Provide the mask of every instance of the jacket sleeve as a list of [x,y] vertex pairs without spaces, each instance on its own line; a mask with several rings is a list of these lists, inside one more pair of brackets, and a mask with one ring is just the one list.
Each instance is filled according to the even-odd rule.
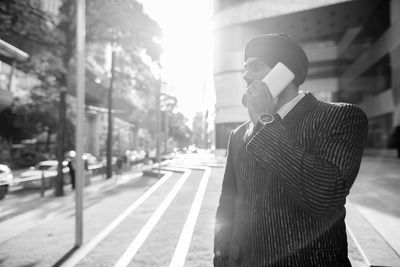
[[234,212],[235,210],[236,181],[233,164],[233,156],[232,141],[233,131],[229,137],[228,150],[227,162],[226,166],[223,180],[222,189],[216,214],[215,232],[214,239],[214,266],[228,266],[228,262],[229,256],[228,250],[232,233]]
[[363,148],[368,129],[368,121],[366,115],[357,107],[353,105],[348,105],[339,108],[335,114],[329,114],[330,118],[335,118],[323,122],[314,139],[313,151],[305,151],[288,132],[280,122],[274,122],[261,128],[252,138],[246,146],[247,151],[262,165],[271,169],[282,181],[287,191],[302,207],[313,215],[318,216],[328,215],[343,203],[358,173],[362,157]]

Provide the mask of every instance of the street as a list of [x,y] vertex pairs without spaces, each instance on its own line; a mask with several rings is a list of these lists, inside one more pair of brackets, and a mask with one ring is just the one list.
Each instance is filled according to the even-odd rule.
[[[215,214],[218,203],[224,169],[225,159],[211,154],[186,154],[165,163],[160,169],[163,175],[160,179],[140,175],[137,171],[124,174],[116,180],[98,180],[85,188],[84,231],[84,245],[78,249],[74,249],[74,193],[69,190],[63,198],[46,197],[40,200],[36,192],[31,198],[37,198],[27,211],[20,202],[15,201],[17,196],[12,194],[2,202],[10,207],[12,201],[23,211],[0,222],[0,266],[211,266],[213,255],[213,237]],[[389,162],[380,162],[379,177],[371,169],[378,171],[372,159],[365,157],[359,175],[349,197],[352,204],[381,232],[384,227],[386,231],[393,230],[388,225],[399,228],[400,218],[399,207],[392,202],[399,199],[393,196],[399,190],[400,179],[397,165]],[[349,239],[349,256],[354,264],[364,261],[353,240]],[[392,234],[393,246],[389,235],[387,241],[396,249],[396,232]],[[371,201],[381,195],[381,202],[370,206]],[[366,209],[377,209],[373,216]],[[0,211],[0,217],[6,211]],[[386,220],[389,215],[392,220]]]

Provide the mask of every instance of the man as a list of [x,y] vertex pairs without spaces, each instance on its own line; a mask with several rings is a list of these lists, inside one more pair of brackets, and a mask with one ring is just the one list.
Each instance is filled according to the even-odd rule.
[[75,158],[71,157],[67,159],[67,164],[69,165],[67,165],[69,169],[69,173],[71,181],[72,189],[75,189],[75,172],[74,163],[74,159]]
[[[346,197],[358,173],[368,126],[366,115],[355,105],[340,103],[327,103],[319,101],[311,94],[299,93],[299,87],[305,80],[308,68],[308,59],[302,48],[289,36],[282,34],[269,34],[255,37],[246,43],[244,50],[244,79],[249,87],[241,102],[247,107],[251,120],[237,128],[231,134],[228,146],[228,157],[216,219],[214,247],[214,266],[351,266],[347,254],[347,240],[344,219]],[[282,62],[295,74],[295,78],[283,91],[277,99],[273,99],[265,83],[261,80],[277,62]]]

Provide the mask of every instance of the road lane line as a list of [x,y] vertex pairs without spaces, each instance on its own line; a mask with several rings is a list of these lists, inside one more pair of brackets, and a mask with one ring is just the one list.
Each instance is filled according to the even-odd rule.
[[114,220],[105,228],[94,238],[88,243],[87,243],[75,252],[69,259],[65,261],[62,265],[64,267],[74,266],[81,260],[102,241],[106,237],[124,220],[151,195],[166,181],[172,176],[173,172],[163,172],[166,174],[158,181],[130,206]]
[[184,173],[164,200],[153,214],[146,224],[141,230],[117,262],[113,267],[126,267],[130,263],[137,252],[140,248],[162,216],[173,200],[183,185],[191,174],[191,170],[185,169]]
[[172,163],[171,166],[181,167],[182,168],[183,166],[187,168],[191,168],[204,169],[204,166],[219,168],[225,168],[226,164],[220,163],[214,163],[200,162],[186,161],[183,163]]
[[205,172],[204,173],[194,199],[192,206],[188,215],[183,229],[179,240],[169,267],[179,267],[184,266],[185,261],[186,257],[191,241],[194,230],[203,200],[207,186],[211,171],[211,167],[204,167]]

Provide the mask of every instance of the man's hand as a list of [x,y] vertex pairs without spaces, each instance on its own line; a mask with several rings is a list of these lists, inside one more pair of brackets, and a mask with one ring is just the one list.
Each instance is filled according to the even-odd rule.
[[273,113],[275,105],[273,98],[266,84],[262,81],[256,80],[248,88],[246,93],[246,105],[248,109],[249,115],[254,125],[256,125],[258,121],[259,115],[263,113]]

